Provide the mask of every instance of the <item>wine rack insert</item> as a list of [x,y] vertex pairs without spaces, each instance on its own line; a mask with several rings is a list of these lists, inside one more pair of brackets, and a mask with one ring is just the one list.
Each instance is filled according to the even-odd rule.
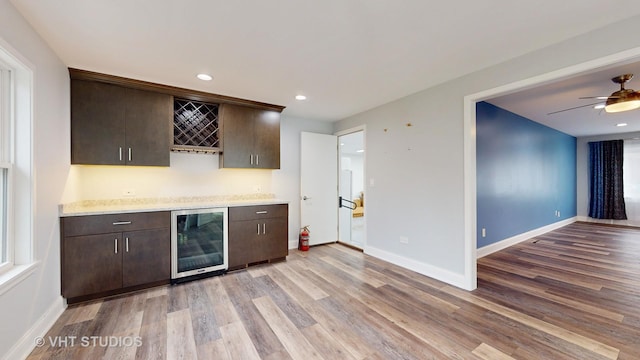
[[178,98],[174,98],[174,144],[171,151],[196,152],[201,152],[205,153],[221,151],[220,144],[219,109],[219,105],[211,103],[182,99]]

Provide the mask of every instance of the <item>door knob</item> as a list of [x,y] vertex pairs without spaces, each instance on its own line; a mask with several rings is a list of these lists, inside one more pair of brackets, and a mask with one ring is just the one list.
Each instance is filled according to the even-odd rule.
[[312,199],[309,197],[305,196],[304,195],[302,199],[305,200]]

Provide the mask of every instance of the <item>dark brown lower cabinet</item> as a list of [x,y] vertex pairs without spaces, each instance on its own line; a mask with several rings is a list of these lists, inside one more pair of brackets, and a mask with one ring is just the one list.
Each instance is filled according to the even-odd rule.
[[273,205],[236,207],[229,208],[229,269],[235,269],[245,267],[251,264],[285,258],[288,254],[288,205],[284,204]]
[[122,288],[122,254],[116,252],[116,248],[121,246],[120,232],[105,234],[69,237],[63,239],[64,256],[62,260],[64,284],[63,293],[65,297],[70,298]]
[[122,268],[123,270],[122,286],[127,287],[141,285],[170,279],[170,268],[171,264],[170,251],[170,232],[168,228],[163,229],[143,230],[123,234],[124,247]]
[[[62,243],[61,250],[62,294],[69,303],[91,299],[163,283],[170,283],[170,212],[155,212],[150,213],[97,215],[70,217],[61,218]],[[106,232],[92,235],[91,232]]]

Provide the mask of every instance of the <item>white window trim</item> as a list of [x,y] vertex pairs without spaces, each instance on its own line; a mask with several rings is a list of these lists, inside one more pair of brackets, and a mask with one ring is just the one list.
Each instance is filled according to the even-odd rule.
[[0,268],[0,295],[22,281],[35,271],[38,265],[34,250],[34,202],[33,141],[33,80],[35,67],[26,60],[5,41],[0,37],[0,61],[4,68],[8,68],[11,72],[11,96],[8,116],[11,122],[10,143],[11,147],[6,149],[10,166],[9,179],[12,190],[8,196],[10,203],[7,224],[10,250],[8,249],[12,261]]

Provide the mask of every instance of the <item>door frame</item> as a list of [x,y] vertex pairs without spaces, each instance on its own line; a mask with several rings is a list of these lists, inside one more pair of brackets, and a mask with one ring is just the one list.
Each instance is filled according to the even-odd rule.
[[[363,124],[358,126],[338,131],[333,133],[333,135],[337,136],[339,142],[340,136],[346,135],[362,131],[363,135],[363,147],[364,151],[363,156],[363,178],[364,182],[363,186],[365,195],[365,198],[369,192],[369,188],[367,180],[367,147],[366,126],[367,125]],[[367,218],[368,217],[364,216],[363,233],[363,241],[362,250],[366,252],[367,240]],[[340,184],[341,158],[339,150],[338,152],[338,185]],[[363,202],[363,208],[366,210],[365,202]],[[340,226],[339,218],[338,220],[338,227]],[[340,233],[340,228],[338,228],[338,235]],[[338,148],[339,149],[339,144],[337,144]]]
[[582,62],[559,69],[489,89],[466,95],[463,100],[464,112],[463,118],[464,170],[464,251],[465,259],[463,287],[467,290],[473,290],[477,288],[477,222],[476,163],[476,103],[498,96],[507,94],[546,83],[568,78],[586,71],[591,71],[632,60],[638,60],[640,56],[640,46],[609,55]]

